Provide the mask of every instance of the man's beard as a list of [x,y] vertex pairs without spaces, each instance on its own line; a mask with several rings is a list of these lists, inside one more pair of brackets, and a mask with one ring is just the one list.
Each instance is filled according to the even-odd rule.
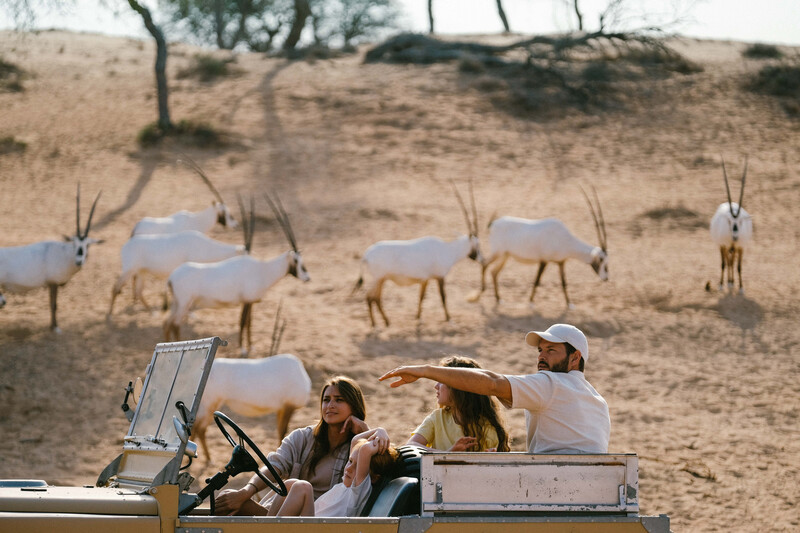
[[569,355],[567,355],[559,362],[553,365],[550,369],[551,372],[556,372],[567,373],[569,365]]

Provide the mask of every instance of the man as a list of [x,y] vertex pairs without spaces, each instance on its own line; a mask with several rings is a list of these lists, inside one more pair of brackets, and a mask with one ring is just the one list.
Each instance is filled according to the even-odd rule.
[[585,379],[583,369],[589,355],[588,343],[584,334],[576,327],[565,324],[555,324],[543,332],[530,331],[526,336],[526,343],[538,348],[538,373],[519,376],[503,375],[482,369],[443,367],[427,365],[398,367],[378,379],[400,378],[391,383],[391,387],[398,387],[424,377],[467,392],[495,396],[507,407],[525,409],[526,417],[528,452],[533,453],[565,454],[584,453],[607,453],[610,430],[610,420],[608,406],[604,399]]

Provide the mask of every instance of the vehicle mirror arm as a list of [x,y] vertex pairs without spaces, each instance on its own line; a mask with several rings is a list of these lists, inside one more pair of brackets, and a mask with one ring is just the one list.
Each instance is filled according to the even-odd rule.
[[125,389],[125,396],[121,408],[129,422],[131,422],[134,415],[134,411],[128,403],[129,398],[133,392],[133,381],[129,381],[128,385]]
[[191,432],[189,428],[189,413],[184,402],[180,400],[176,402],[175,406],[178,410],[181,415],[183,422],[186,427],[188,435],[190,436]]

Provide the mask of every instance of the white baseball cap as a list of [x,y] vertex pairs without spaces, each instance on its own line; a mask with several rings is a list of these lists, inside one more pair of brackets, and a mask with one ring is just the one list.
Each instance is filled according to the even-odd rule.
[[527,333],[525,339],[528,344],[537,348],[541,339],[556,343],[568,343],[581,352],[584,361],[588,361],[589,349],[587,340],[584,334],[577,328],[568,324],[554,324],[543,332],[531,331]]

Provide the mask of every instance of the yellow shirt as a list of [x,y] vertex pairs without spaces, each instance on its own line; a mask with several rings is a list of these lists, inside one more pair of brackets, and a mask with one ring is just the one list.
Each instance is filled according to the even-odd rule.
[[[412,434],[418,434],[425,438],[427,442],[427,446],[440,450],[448,450],[461,438],[465,436],[461,427],[455,420],[451,410],[447,410],[443,408],[438,408],[426,417],[418,427],[414,430]],[[485,429],[485,442],[481,443],[480,449],[484,451],[491,448],[495,448],[499,445],[499,440],[494,427],[487,423]]]

